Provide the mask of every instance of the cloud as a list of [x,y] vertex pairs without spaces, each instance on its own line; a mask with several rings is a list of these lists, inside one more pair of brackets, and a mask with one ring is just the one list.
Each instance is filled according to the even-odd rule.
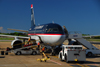
[[0,30],[3,30],[3,27],[0,27]]

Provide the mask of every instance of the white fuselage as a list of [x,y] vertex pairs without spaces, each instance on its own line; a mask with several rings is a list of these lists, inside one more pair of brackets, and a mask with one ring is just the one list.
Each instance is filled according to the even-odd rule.
[[[65,38],[65,35],[55,35],[57,34],[53,35],[52,34],[50,35],[45,35],[41,34],[43,35],[37,35],[38,36],[39,36],[44,44],[44,45],[55,46],[60,45],[64,42]],[[33,36],[34,36],[34,35],[33,34]],[[36,36],[36,35],[35,35],[35,36]]]

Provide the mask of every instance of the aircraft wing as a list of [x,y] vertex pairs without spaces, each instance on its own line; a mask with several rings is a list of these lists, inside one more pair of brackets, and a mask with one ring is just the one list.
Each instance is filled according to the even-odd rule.
[[8,30],[18,31],[23,32],[29,32],[27,30],[23,30],[13,29],[8,28]]
[[17,39],[29,39],[30,37],[18,36],[8,35],[4,35],[0,34],[0,37],[9,37]]

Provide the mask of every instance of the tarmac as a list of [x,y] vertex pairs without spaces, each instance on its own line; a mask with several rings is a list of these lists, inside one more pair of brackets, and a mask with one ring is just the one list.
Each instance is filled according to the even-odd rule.
[[[86,62],[82,63],[78,62],[74,62],[66,63],[66,61],[62,61],[57,57],[59,56],[51,56],[48,54],[47,54],[50,58],[51,59],[46,61],[48,62],[41,62],[36,60],[43,57],[41,56],[43,55],[18,55],[20,56],[13,54],[15,53],[10,53],[7,55],[0,55],[0,67],[66,67],[64,66],[69,67],[100,67],[100,55],[91,57],[90,58],[88,57],[86,58]],[[0,42],[0,48],[2,48],[0,51],[5,50],[6,47],[11,47],[10,43],[11,45],[11,42]]]

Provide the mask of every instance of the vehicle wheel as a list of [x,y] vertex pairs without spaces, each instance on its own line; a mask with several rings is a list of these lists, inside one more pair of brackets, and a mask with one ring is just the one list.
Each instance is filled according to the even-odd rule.
[[84,63],[84,61],[81,61],[81,63]]
[[38,52],[34,51],[33,50],[32,55],[36,55],[37,53]]
[[5,55],[8,55],[8,52],[5,52]]
[[92,53],[90,52],[88,52],[87,56],[90,57],[92,56]]
[[70,62],[67,60],[67,55],[65,53],[65,57],[66,63]]
[[21,55],[21,52],[19,51],[15,54],[17,55]]
[[46,60],[45,61],[46,63]]
[[42,62],[42,60],[39,61]]
[[62,58],[62,54],[60,52],[60,57],[61,61],[63,61]]

